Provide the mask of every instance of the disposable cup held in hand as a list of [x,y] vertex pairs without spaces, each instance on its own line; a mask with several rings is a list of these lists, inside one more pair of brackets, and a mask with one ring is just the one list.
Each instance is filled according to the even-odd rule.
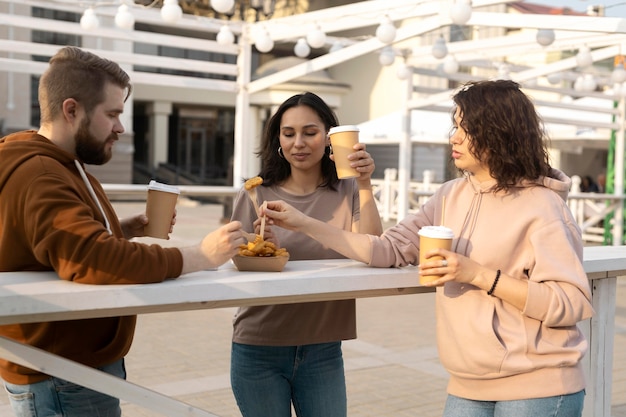
[[353,146],[358,143],[359,137],[359,130],[358,126],[352,125],[345,125],[330,128],[328,135],[329,135],[337,173],[339,179],[343,179],[359,177],[360,173],[354,168],[350,166],[351,161],[350,161],[347,156],[355,152]]
[[[454,235],[453,231],[449,228],[444,226],[425,226],[420,229],[418,233],[420,237],[420,248],[419,263],[422,264],[423,262],[435,260],[441,260],[444,258],[440,256],[433,256],[427,259],[425,255],[433,249],[439,248],[449,250],[451,249],[452,242]],[[440,278],[440,275],[420,275],[420,284],[424,284]]]
[[151,180],[148,186],[148,191],[146,209],[146,214],[150,223],[144,226],[144,235],[164,239],[168,239],[177,201],[180,191],[178,187],[164,184]]

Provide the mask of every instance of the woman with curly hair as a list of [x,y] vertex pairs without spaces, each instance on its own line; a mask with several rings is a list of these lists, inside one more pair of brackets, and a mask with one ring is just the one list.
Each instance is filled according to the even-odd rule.
[[274,224],[309,236],[350,258],[378,267],[399,267],[419,262],[420,244],[418,233],[422,227],[436,225],[445,217],[445,225],[454,231],[452,250],[434,249],[425,254],[428,259],[419,265],[420,274],[441,276],[430,284],[436,287],[437,342],[441,362],[450,374],[444,417],[530,417],[534,416],[577,417],[582,415],[585,381],[581,360],[587,349],[587,343],[576,323],[593,315],[588,280],[582,265],[583,244],[580,231],[566,203],[571,181],[564,173],[550,166],[542,124],[531,101],[512,80],[470,82],[454,95],[453,128],[450,139],[452,160],[463,176],[442,185],[417,213],[408,216],[381,236],[352,233],[337,229],[304,215],[283,201],[269,202],[266,214]]

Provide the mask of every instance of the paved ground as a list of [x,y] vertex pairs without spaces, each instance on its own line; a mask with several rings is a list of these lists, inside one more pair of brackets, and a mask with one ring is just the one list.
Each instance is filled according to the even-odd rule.
[[[434,334],[434,294],[421,294],[392,297],[385,297],[357,300],[359,339],[344,343],[350,417],[388,416],[401,417],[440,417],[445,397],[447,375],[438,362]],[[240,416],[230,389],[229,378],[229,367],[232,309],[220,309],[184,312],[147,314],[140,316],[135,341],[127,360],[128,380],[205,409],[221,417],[233,417]],[[626,417],[626,294],[626,278],[618,286],[617,301],[612,412],[612,417]],[[222,214],[221,206],[187,204],[183,201],[178,208],[178,222],[175,232],[166,244],[182,245],[196,242],[205,233],[217,227]],[[125,402],[123,408],[125,417],[152,417],[158,414]],[[117,203],[116,208],[121,217],[140,212],[143,205],[135,203]],[[0,416],[11,416],[4,392],[0,397]],[[163,241],[145,239],[149,243]]]

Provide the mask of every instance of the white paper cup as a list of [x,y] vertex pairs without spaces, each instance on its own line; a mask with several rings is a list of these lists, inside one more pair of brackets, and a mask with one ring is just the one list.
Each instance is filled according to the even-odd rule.
[[350,161],[347,156],[355,152],[353,146],[359,142],[359,130],[358,126],[352,125],[345,125],[331,128],[328,133],[330,140],[338,177],[340,179],[359,177],[360,173],[355,169],[350,166],[351,161]]
[[165,239],[169,238],[169,233],[173,216],[180,191],[178,187],[160,183],[153,180],[148,184],[148,191],[146,207],[146,212],[149,222],[144,228],[144,235],[148,236]]
[[[431,250],[436,248],[440,248],[450,250],[454,234],[451,228],[443,226],[425,226],[420,229],[418,233],[420,237],[420,242],[419,263],[421,264],[426,261],[425,254]],[[420,275],[420,285],[438,279],[441,275]],[[434,260],[441,260],[444,258],[440,256],[435,256],[428,258],[429,261]]]

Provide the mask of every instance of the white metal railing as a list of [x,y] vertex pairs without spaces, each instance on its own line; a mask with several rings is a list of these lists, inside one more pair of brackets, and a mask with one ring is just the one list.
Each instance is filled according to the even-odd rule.
[[[569,195],[568,204],[582,232],[583,241],[590,243],[603,243],[605,231],[604,222],[608,215],[612,215],[621,208],[625,196],[599,193],[585,193],[577,191],[579,182],[573,181],[572,191]],[[384,221],[397,220],[398,206],[398,192],[397,169],[390,168],[385,170],[385,175],[383,179],[372,179],[374,195],[381,217]],[[430,182],[431,175],[425,173],[423,182],[411,181],[409,185],[409,195],[408,199],[409,205],[408,212],[413,213],[418,211],[424,203],[435,191],[442,184]]]
[[[604,223],[606,218],[622,208],[624,196],[598,193],[584,193],[577,191],[577,181],[573,181],[572,191],[569,195],[568,204],[582,232],[583,241],[589,243],[603,243],[605,231]],[[373,192],[380,215],[384,222],[398,219],[398,190],[397,169],[389,168],[385,170],[384,179],[372,179]],[[413,213],[419,211],[421,207],[434,193],[441,184],[430,181],[432,177],[432,171],[425,171],[423,182],[411,181],[409,185],[408,201],[409,205],[408,212]],[[203,197],[233,197],[239,189],[231,186],[203,186],[181,185],[181,195]],[[103,184],[103,187],[111,199],[145,198],[147,189],[146,185],[124,184]]]

